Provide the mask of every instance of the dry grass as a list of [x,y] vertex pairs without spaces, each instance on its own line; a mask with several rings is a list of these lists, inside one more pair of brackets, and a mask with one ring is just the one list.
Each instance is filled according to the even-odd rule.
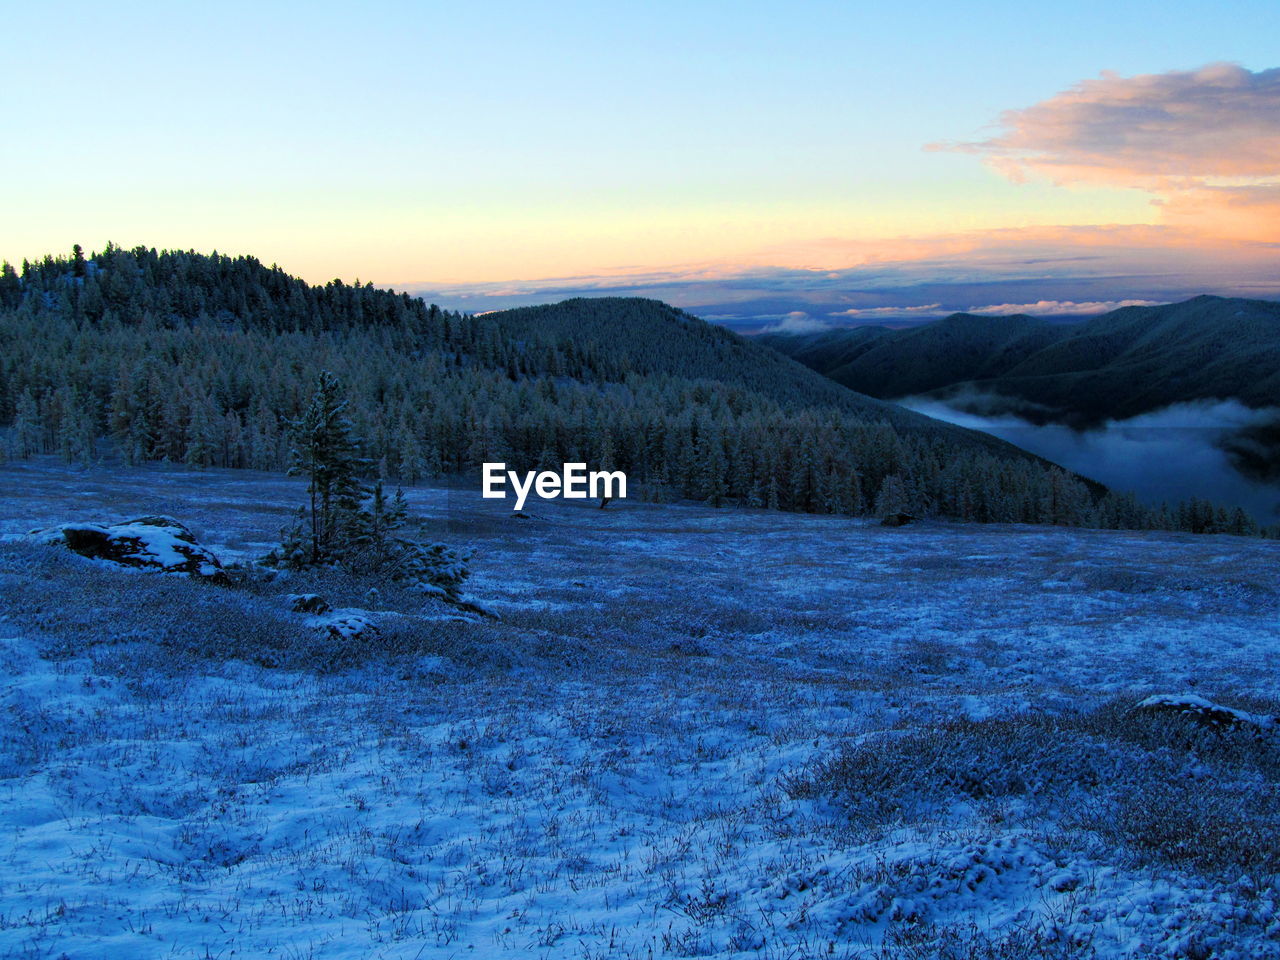
[[[546,521],[516,521],[453,492],[410,490],[434,538],[475,551],[470,593],[502,620],[449,619],[457,610],[388,585],[317,572],[280,579],[246,576],[231,590],[211,590],[178,578],[118,572],[55,550],[0,542],[0,666],[9,678],[0,733],[0,815],[13,825],[0,856],[13,882],[0,902],[0,955],[93,955],[104,931],[137,956],[492,955],[645,958],[682,955],[1001,960],[1110,956],[1139,941],[1167,957],[1249,960],[1274,956],[1276,779],[1272,744],[1132,716],[1127,708],[1146,692],[1196,690],[1251,711],[1272,713],[1277,544],[1082,531],[938,527],[890,530],[823,518],[618,504],[606,511],[545,507]],[[11,471],[34,482],[0,504],[0,533],[58,521],[169,513],[199,528],[212,546],[254,548],[272,539],[299,485],[280,477],[151,469],[117,476],[64,475],[36,465]],[[339,646],[290,611],[286,594],[315,593],[376,619],[378,640]]]
[[[1082,712],[1062,715],[1032,714],[982,720],[955,720],[935,728],[865,738],[787,782],[791,797],[828,801],[862,829],[949,815],[953,804],[1016,800],[1025,819],[1052,820],[1093,834],[1126,851],[1133,861],[1155,861],[1221,876],[1233,883],[1243,877],[1267,884],[1280,883],[1280,748],[1272,735],[1249,728],[1210,728],[1182,718],[1133,709],[1133,700],[1114,700]],[[1280,703],[1262,703],[1274,711]]]

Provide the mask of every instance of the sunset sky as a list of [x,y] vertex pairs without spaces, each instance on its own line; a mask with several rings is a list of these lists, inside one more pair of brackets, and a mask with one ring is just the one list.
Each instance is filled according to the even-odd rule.
[[1280,5],[1273,0],[1222,2],[753,3],[657,1],[640,5],[589,3],[24,4],[7,9],[0,38],[0,75],[9,94],[0,157],[6,187],[0,257],[16,262],[82,242],[250,253],[318,283],[336,276],[423,291],[444,304],[474,309],[614,289],[663,297],[739,325],[849,322],[967,308],[1073,313],[1124,300],[1164,300],[1206,291],[1280,297]]

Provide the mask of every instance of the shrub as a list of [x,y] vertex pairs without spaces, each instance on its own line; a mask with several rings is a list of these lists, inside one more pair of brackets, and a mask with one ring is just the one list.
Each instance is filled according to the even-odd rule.
[[1067,716],[1032,714],[982,720],[957,719],[936,729],[883,735],[852,744],[837,756],[818,763],[786,784],[790,795],[833,803],[853,825],[865,828],[930,815],[958,802],[1014,797],[1034,813],[1055,815],[1062,825],[1090,832],[1123,848],[1136,859],[1189,865],[1205,872],[1280,877],[1280,755],[1274,737],[1254,729],[1206,727],[1179,717],[1134,710],[1129,703],[1113,702]]

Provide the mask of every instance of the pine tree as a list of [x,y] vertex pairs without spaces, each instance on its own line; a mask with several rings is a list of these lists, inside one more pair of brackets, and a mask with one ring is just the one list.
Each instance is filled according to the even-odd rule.
[[15,307],[22,301],[22,283],[13,267],[9,262],[5,261],[0,267],[0,308],[10,308]]
[[19,459],[27,459],[42,452],[43,444],[43,429],[37,403],[30,392],[26,391],[17,400],[13,431],[15,454]]
[[885,478],[875,502],[875,515],[882,519],[900,513],[907,512],[909,504],[907,488],[903,478],[900,474],[895,473]]
[[96,432],[90,405],[92,401],[84,398],[74,386],[63,385],[55,393],[55,401],[58,413],[57,436],[57,445],[65,463],[88,464],[92,459]]
[[308,477],[309,508],[306,516],[310,546],[309,564],[320,564],[333,560],[340,549],[339,538],[346,532],[367,491],[358,478],[366,463],[360,457],[352,425],[346,414],[348,405],[336,376],[324,370],[302,417],[291,424],[294,442],[289,473]]
[[717,508],[724,505],[727,492],[727,486],[725,480],[727,466],[723,438],[717,429],[707,433],[700,445],[700,468],[697,484],[698,495],[709,505]]
[[426,477],[428,472],[421,445],[418,441],[416,434],[402,422],[400,429],[399,458],[397,473],[399,477],[404,483],[413,486]]
[[197,396],[190,399],[189,411],[186,428],[186,446],[183,461],[190,465],[202,468],[212,465],[215,458],[217,443],[214,420],[215,414],[207,397]]
[[1242,508],[1237,507],[1232,514],[1227,531],[1235,535],[1246,536],[1257,535],[1258,531],[1257,525],[1247,513]]
[[408,505],[401,489],[389,501],[385,494],[383,483],[379,480],[373,487],[369,500],[351,520],[348,536],[341,549],[344,565],[354,572],[373,574],[384,574],[401,559],[404,550],[394,534],[407,522]]

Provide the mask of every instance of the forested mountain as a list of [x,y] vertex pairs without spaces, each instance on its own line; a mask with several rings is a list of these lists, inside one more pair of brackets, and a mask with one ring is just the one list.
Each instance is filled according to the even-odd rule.
[[941,397],[996,395],[1011,400],[1010,408],[1029,419],[1092,426],[1108,419],[1123,419],[1183,401],[1235,398],[1252,407],[1280,406],[1280,302],[1200,296],[1182,303],[1151,307],[1127,307],[1075,324],[1052,324],[1026,316],[988,317],[959,314],[915,329],[857,328],[806,335],[768,334],[758,339],[846,386],[883,399],[925,394]]
[[[621,370],[641,376],[657,375],[716,381],[721,384],[743,386],[786,407],[826,406],[844,410],[863,419],[881,420],[905,431],[937,431],[941,424],[901,407],[843,388],[745,337],[706,322],[659,301],[636,298],[579,298],[556,304],[515,309],[484,315],[525,346],[541,348],[573,344]],[[984,442],[981,437],[970,433],[956,442]]]
[[[9,456],[56,452],[70,460],[88,461],[101,456],[277,470],[288,461],[289,430],[324,369],[338,374],[351,398],[350,414],[379,473],[405,483],[475,470],[484,461],[504,461],[519,469],[553,468],[568,460],[624,469],[639,493],[815,512],[909,512],[977,520],[1141,526],[1182,522],[1102,491],[1007,444],[851,393],[764,348],[654,301],[601,299],[475,317],[444,311],[403,294],[335,281],[316,288],[252,258],[110,247],[97,255],[45,259],[0,271],[0,422]],[[1201,505],[1183,515],[1188,529],[1235,529],[1246,522]]]

